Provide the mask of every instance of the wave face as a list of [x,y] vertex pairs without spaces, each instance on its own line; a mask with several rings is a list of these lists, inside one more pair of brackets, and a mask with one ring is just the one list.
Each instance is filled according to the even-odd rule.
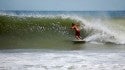
[[87,12],[79,11],[56,11],[0,11],[0,45],[3,46],[2,49],[5,45],[7,49],[8,48],[18,48],[22,48],[38,46],[40,46],[36,48],[42,48],[46,47],[48,48],[52,48],[55,46],[60,46],[60,45],[64,46],[62,47],[67,49],[67,46],[72,46],[69,41],[73,39],[74,37],[74,31],[70,29],[72,23],[79,23],[80,25],[81,31],[81,35],[84,39],[86,41],[90,43],[100,43],[104,44],[106,43],[121,44],[125,44],[125,37],[124,39],[125,33],[125,13],[124,11],[112,12],[100,12],[92,11],[94,12],[85,11]]

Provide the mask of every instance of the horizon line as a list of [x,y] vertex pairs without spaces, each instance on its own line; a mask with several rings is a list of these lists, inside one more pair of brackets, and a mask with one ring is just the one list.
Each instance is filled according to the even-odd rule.
[[68,11],[66,12],[70,11],[68,12],[73,11],[87,11],[85,12],[90,11],[94,11],[92,12],[97,11],[101,11],[99,12],[103,11],[101,12],[108,11],[125,11],[125,10],[0,10],[1,11]]

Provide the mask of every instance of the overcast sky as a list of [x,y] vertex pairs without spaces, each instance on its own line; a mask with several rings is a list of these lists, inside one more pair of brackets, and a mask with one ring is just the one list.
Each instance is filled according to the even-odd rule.
[[96,10],[101,11],[105,11],[114,10],[118,11],[119,10],[125,10],[125,0],[0,0],[0,10],[33,10],[48,11],[58,11],[56,10],[60,11],[58,10],[69,11],[98,11]]

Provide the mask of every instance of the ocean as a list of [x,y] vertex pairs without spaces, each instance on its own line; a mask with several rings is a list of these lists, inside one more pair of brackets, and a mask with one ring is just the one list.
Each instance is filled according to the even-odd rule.
[[[19,11],[5,10],[1,10],[0,13],[0,65],[0,70],[124,70],[125,68],[125,37],[125,11]],[[85,43],[73,43],[72,40],[74,40],[74,32],[71,28],[72,23],[78,23],[80,27],[81,31],[81,36],[85,41]]]

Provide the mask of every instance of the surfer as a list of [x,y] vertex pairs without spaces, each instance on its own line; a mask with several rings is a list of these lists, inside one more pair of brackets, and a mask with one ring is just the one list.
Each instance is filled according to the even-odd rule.
[[81,40],[82,39],[80,35],[80,31],[79,26],[80,25],[72,23],[72,25],[71,29],[74,29],[75,31],[75,38],[79,40]]

